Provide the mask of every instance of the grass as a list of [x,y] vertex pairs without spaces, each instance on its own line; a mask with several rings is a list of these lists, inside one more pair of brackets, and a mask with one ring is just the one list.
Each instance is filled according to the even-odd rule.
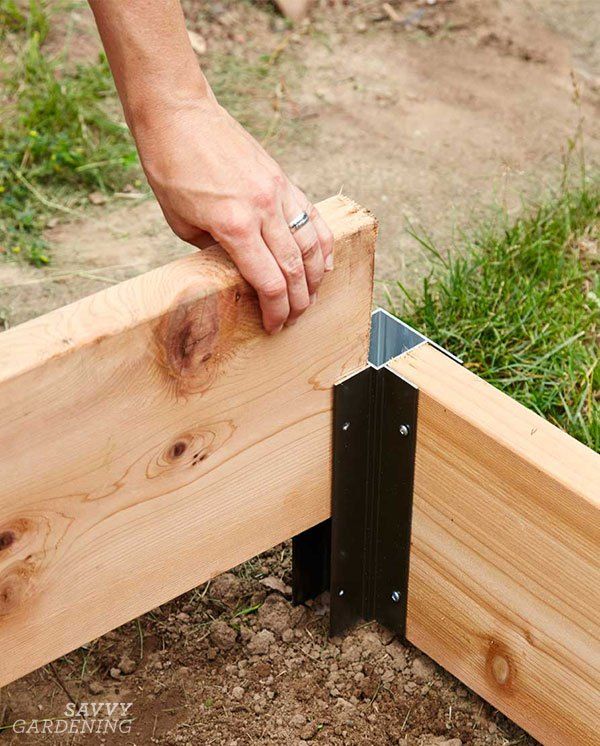
[[[52,59],[43,52],[42,44],[49,27],[48,11],[39,1],[31,0],[28,12],[21,12],[12,0],[0,0],[0,16],[5,30],[10,29],[18,35],[19,47],[14,60],[4,66],[2,81],[6,103],[2,106],[0,128],[0,245],[5,256],[22,254],[37,267],[49,261],[48,248],[42,236],[43,229],[49,217],[57,212],[73,212],[73,206],[84,203],[88,192],[96,190],[108,192],[122,187],[130,177],[137,158],[128,130],[108,113],[105,101],[114,97],[114,87],[106,59],[102,55],[96,64],[69,66],[61,55]],[[60,199],[67,199],[68,205],[61,203]]]
[[8,32],[25,32],[29,35],[36,33],[43,39],[47,35],[49,28],[49,24],[48,15],[46,11],[45,3],[40,0],[30,0],[27,9],[24,8],[23,3],[19,3],[14,0],[0,0],[0,38],[4,38]]
[[[6,102],[0,105],[0,256],[11,259],[23,257],[37,266],[47,264],[51,259],[50,249],[42,235],[49,219],[60,213],[71,214],[87,203],[87,194],[98,190],[108,194],[118,190],[139,174],[133,141],[125,125],[110,114],[117,109],[116,93],[106,58],[101,54],[97,62],[73,67],[63,54],[48,56],[43,43],[54,20],[48,0],[29,0],[28,5],[12,0],[0,0],[0,41],[3,47],[17,47],[12,60],[1,67],[0,93]],[[212,53],[208,75],[220,100],[256,137],[271,144],[279,132],[282,120],[281,107],[285,94],[277,61],[287,45],[288,38],[284,37],[282,47],[266,55],[245,57]]]
[[250,59],[230,54],[212,54],[210,68],[207,72],[211,86],[220,102],[230,113],[260,141],[271,139],[279,125],[279,119],[276,100],[283,94],[279,91],[276,63],[267,55],[262,55],[255,59]]
[[600,181],[571,189],[565,188],[551,200],[511,222],[503,215],[501,222],[479,228],[473,237],[465,237],[461,246],[449,257],[443,256],[429,238],[412,233],[432,258],[433,268],[417,293],[398,285],[402,300],[399,305],[390,298],[394,311],[422,332],[463,359],[466,366],[491,383],[595,450],[600,450],[600,368],[598,364],[600,304]]

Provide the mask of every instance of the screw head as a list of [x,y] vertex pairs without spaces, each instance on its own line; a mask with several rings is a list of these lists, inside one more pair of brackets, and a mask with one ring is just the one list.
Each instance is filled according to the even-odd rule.
[[348,421],[343,423],[342,428],[343,431],[348,431],[350,427],[350,421],[349,423]]
[[399,602],[401,597],[399,591],[396,591],[396,590],[391,593],[391,599],[394,603],[398,603]]
[[399,432],[402,437],[404,437],[408,436],[410,429],[408,425],[404,424],[402,424],[399,428]]
[[344,596],[345,591],[342,589],[341,588],[338,592],[338,596],[340,597]]

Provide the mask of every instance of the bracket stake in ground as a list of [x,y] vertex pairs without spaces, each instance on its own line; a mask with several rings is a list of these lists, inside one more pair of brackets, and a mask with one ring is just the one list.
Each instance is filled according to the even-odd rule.
[[330,633],[337,636],[358,621],[375,619],[401,636],[405,635],[406,620],[415,451],[416,446],[418,389],[387,366],[389,360],[419,345],[433,343],[406,324],[379,308],[372,316],[369,362],[367,366],[336,384],[334,391],[332,517],[293,539],[293,572],[294,602],[304,602],[330,587],[331,593]]

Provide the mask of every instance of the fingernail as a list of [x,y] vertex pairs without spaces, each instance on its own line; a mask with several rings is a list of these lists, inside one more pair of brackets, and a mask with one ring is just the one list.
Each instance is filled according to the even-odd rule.
[[286,321],[286,326],[292,326],[296,324],[297,323],[297,319],[293,318],[295,319],[288,319],[287,323]]
[[277,327],[271,330],[270,333],[272,335],[278,334],[283,328],[283,324],[282,324]]
[[326,271],[330,271],[334,268],[333,252],[326,257],[325,262],[325,269]]
[[311,295],[310,295],[309,299],[310,303],[310,305],[314,305],[317,299],[317,294],[315,293]]

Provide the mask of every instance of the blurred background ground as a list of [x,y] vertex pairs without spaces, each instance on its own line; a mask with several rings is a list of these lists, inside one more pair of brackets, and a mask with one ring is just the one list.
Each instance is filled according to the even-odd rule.
[[[424,256],[405,231],[407,221],[422,225],[449,246],[454,232],[488,211],[491,204],[518,208],[524,194],[541,194],[558,179],[564,150],[584,119],[587,160],[594,164],[599,157],[600,55],[597,42],[600,10],[592,0],[575,3],[501,0],[417,2],[406,0],[393,4],[403,22],[393,23],[377,1],[317,2],[310,20],[293,29],[265,2],[187,2],[185,6],[201,61],[220,97],[267,146],[314,201],[342,190],[378,214],[381,226],[376,272],[378,301],[383,297],[381,284],[400,277],[411,283],[423,273]],[[13,324],[173,257],[188,249],[171,235],[154,200],[143,199],[145,188],[132,171],[123,175],[106,166],[77,172],[89,180],[61,192],[61,203],[76,213],[45,209],[36,195],[27,194],[33,208],[49,213],[41,232],[50,262],[41,273],[20,261],[0,262],[0,303],[7,323]],[[54,9],[42,49],[47,56],[58,55],[60,71],[79,63],[94,67],[100,47],[88,7],[77,5],[66,10]],[[18,55],[22,36],[17,31],[3,40],[3,56]],[[51,173],[40,188],[47,199],[58,200]],[[28,255],[27,237],[17,239],[20,256]],[[5,256],[14,260],[10,236],[3,241]],[[121,116],[113,98],[105,96],[106,106]],[[574,79],[582,95],[574,103]],[[104,188],[113,178],[116,190]]]
[[[516,214],[524,197],[542,197],[560,181],[570,142],[583,136],[589,170],[600,160],[600,10],[594,0],[452,0],[392,2],[394,21],[379,1],[317,2],[308,21],[292,28],[267,2],[184,1],[186,16],[202,64],[221,99],[266,145],[314,201],[342,190],[377,214],[381,225],[376,272],[378,301],[400,280],[410,289],[429,271],[429,256],[406,229],[408,223],[431,234],[445,253],[463,229],[500,209]],[[326,640],[327,597],[308,608],[292,609],[289,603],[289,547],[280,547],[9,686],[0,691],[0,724],[60,714],[67,699],[132,701],[136,723],[130,736],[56,738],[55,743],[226,744],[322,742],[336,744],[530,744],[534,741],[421,654],[368,624],[342,640]],[[19,12],[20,5],[1,0],[2,150],[0,154],[0,325],[11,326],[189,251],[170,233],[137,168],[104,62],[97,62],[100,46],[87,5],[77,4],[32,5],[36,14]],[[581,230],[581,252],[597,257],[598,220],[593,231]],[[53,742],[48,736],[16,736],[6,727],[0,734],[6,743]],[[62,120],[55,128],[35,124]]]

